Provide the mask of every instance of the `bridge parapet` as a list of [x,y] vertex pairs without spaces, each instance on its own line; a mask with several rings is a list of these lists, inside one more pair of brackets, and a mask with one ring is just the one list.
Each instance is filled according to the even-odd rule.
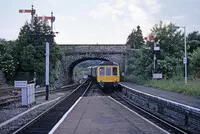
[[126,68],[127,61],[126,57],[127,49],[129,49],[127,45],[123,44],[59,44],[59,45],[64,52],[64,54],[62,58],[62,63],[63,67],[65,70],[65,75],[67,78],[68,83],[73,82],[73,70],[76,65],[86,60],[109,60],[117,63],[121,66],[120,67],[121,72],[125,72]]
[[96,53],[100,52],[109,53],[125,53],[126,51],[126,45],[124,44],[90,44],[92,45],[84,44],[86,45],[82,44],[64,44],[59,46],[64,47],[64,49],[66,52],[81,53]]

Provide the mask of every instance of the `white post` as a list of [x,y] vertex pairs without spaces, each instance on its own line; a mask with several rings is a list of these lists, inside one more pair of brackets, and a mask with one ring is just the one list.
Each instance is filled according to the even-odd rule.
[[187,83],[187,53],[186,40],[186,27],[184,27],[184,44],[185,54],[185,58],[186,62],[184,62],[185,66],[185,83]]
[[[156,68],[156,62],[155,64],[156,58],[156,54],[154,52],[154,72]],[[155,40],[154,42],[154,46],[153,51],[156,46]]]
[[49,94],[49,44],[50,43],[46,42],[46,100],[48,100]]

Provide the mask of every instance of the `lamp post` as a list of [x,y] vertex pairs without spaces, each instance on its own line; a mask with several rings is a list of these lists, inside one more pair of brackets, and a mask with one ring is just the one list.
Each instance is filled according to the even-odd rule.
[[188,79],[187,72],[187,52],[186,39],[186,27],[180,26],[176,26],[176,28],[183,28],[184,30],[184,57],[183,61],[185,65],[185,84],[186,84]]

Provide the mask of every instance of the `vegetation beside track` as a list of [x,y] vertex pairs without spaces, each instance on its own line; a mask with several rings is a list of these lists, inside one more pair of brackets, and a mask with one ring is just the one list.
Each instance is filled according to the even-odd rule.
[[200,97],[200,79],[187,80],[189,81],[185,85],[184,78],[180,79],[174,78],[172,78],[168,80],[165,79],[161,80],[145,80],[139,77],[138,78],[133,76],[128,76],[130,77],[126,77],[125,80],[126,81],[137,84],[153,87],[158,88],[162,90],[166,90],[179,93],[183,93],[183,94],[196,97]]
[[[188,95],[200,97],[200,53],[200,35],[199,31],[194,31],[186,35],[187,61],[188,80],[187,84],[184,83],[184,79],[185,69],[183,62],[184,52],[184,34],[181,30],[177,28],[176,24],[171,23],[167,25],[161,22],[153,26],[151,30],[153,36],[156,32],[156,36],[153,42],[147,41],[144,43],[142,31],[139,26],[135,29],[133,29],[131,34],[128,36],[126,44],[133,48],[128,51],[127,70],[125,76],[125,81],[127,81],[139,84],[158,88],[185,94]],[[152,80],[152,73],[162,73],[162,80]],[[154,51],[154,42],[156,42],[156,46],[160,46],[160,51]],[[156,54],[155,68],[154,65],[154,54]]]
[[200,97],[200,81],[198,80],[188,81],[187,85],[186,83],[185,85],[184,80],[182,81],[166,80],[151,80],[147,82],[146,85],[158,88],[165,90],[173,91],[174,92],[183,93],[187,95],[198,97]]

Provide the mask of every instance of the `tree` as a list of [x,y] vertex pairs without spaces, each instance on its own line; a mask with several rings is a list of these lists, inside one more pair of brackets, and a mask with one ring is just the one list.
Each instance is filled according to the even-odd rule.
[[13,56],[12,57],[13,53],[13,49],[14,45],[15,45],[13,41],[7,41],[4,39],[0,39],[0,71],[1,69],[4,73],[6,77],[7,81],[13,80],[13,75],[14,77],[16,67],[16,63]]
[[198,31],[194,31],[194,32],[188,34],[187,41],[188,54],[189,53],[193,53],[193,51],[200,47],[200,35]]
[[[26,22],[24,26],[21,29],[17,40],[17,44],[15,50],[15,57],[19,63],[17,67],[17,71],[20,72],[31,72],[33,75],[35,71],[36,73],[38,78],[37,83],[39,84],[44,83],[45,77],[45,44],[47,40],[50,44],[50,78],[52,74],[53,75],[52,71],[55,67],[55,64],[59,57],[60,59],[60,51],[58,47],[50,35],[51,33],[51,29],[47,21],[39,21],[37,17],[34,17],[32,26],[30,23]],[[54,81],[50,81],[52,85],[52,83]]]
[[193,52],[189,57],[191,65],[190,68],[193,68],[190,70],[194,72],[191,73],[193,73],[195,77],[200,78],[200,48],[197,48],[197,49],[193,51]]
[[144,46],[144,42],[143,38],[142,31],[140,28],[140,25],[139,27],[138,25],[136,30],[134,29],[133,29],[131,34],[129,35],[127,39],[127,43],[125,44],[130,44],[131,46],[131,48],[135,49],[139,49],[143,47]]
[[156,70],[163,73],[167,78],[169,78],[173,76],[173,74],[177,74],[181,72],[183,70],[182,61],[184,54],[184,35],[180,32],[182,31],[177,31],[177,29],[175,25],[171,23],[167,25],[160,22],[160,23],[155,25],[151,30],[152,32],[156,33],[157,37],[160,41],[160,50],[161,50],[159,55],[157,55],[157,68]]
[[153,64],[152,63],[153,60],[152,59],[153,55],[151,51],[143,48],[141,49],[135,49],[130,51],[128,57],[128,66],[126,74],[127,74],[128,78],[130,78],[132,82],[133,81],[137,83],[142,83],[143,81],[148,79],[151,78],[151,73]]

